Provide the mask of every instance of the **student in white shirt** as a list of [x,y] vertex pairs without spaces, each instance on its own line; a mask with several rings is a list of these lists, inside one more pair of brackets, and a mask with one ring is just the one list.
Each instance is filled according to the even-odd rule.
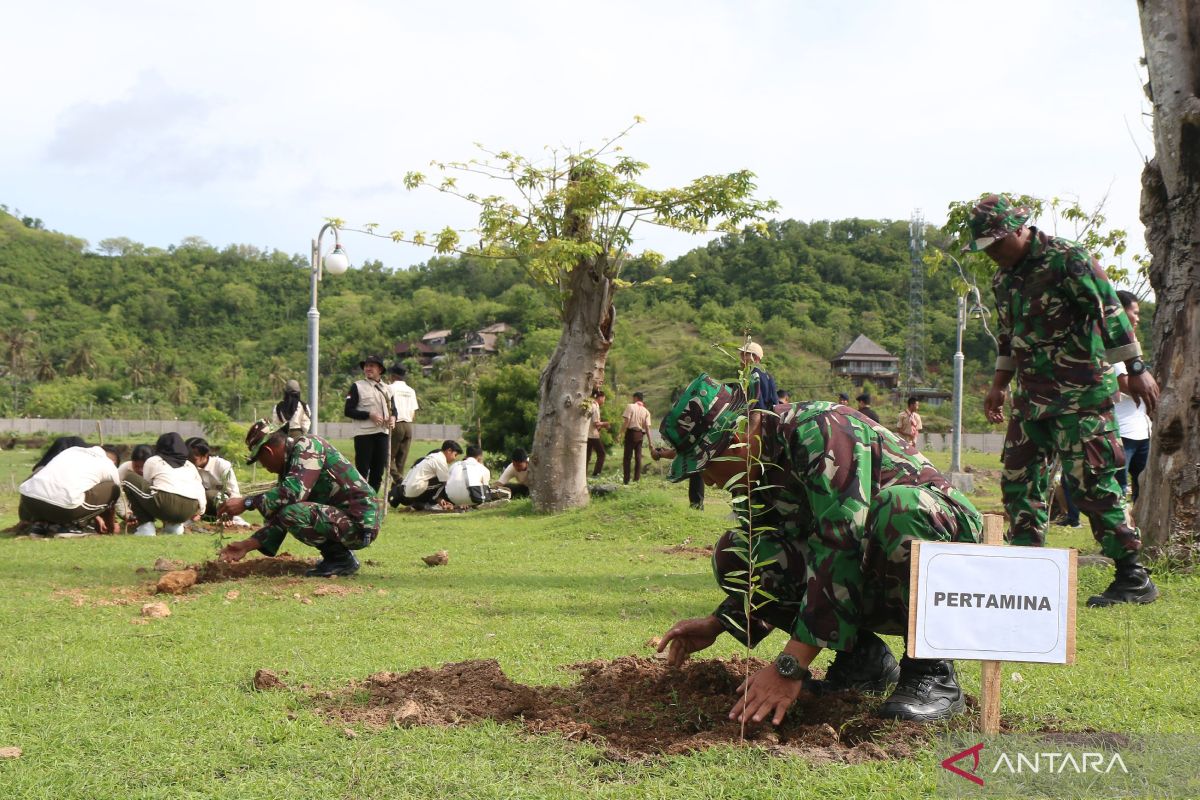
[[512,497],[529,497],[528,483],[529,477],[529,457],[525,450],[519,448],[511,454],[511,462],[501,474],[498,482],[501,487],[508,489]]
[[403,365],[398,363],[389,368],[389,380],[388,388],[392,397],[395,416],[391,436],[391,450],[389,466],[392,483],[397,484],[402,482],[413,436],[413,420],[419,405],[415,391],[405,381],[407,371]]
[[443,493],[446,482],[449,478],[450,466],[462,452],[462,447],[454,440],[445,440],[439,450],[434,451],[417,461],[405,477],[404,481],[389,493],[389,501],[394,507],[401,504],[420,510],[434,510],[442,507]]
[[[210,445],[202,437],[191,437],[186,443],[190,452],[189,458],[198,470],[205,489],[206,501],[206,511],[203,518],[207,520],[216,520],[218,507],[227,499],[241,496],[239,484],[232,464],[227,460],[212,453]],[[235,516],[230,520],[231,524],[241,527],[249,527],[249,523],[239,516]]]
[[164,521],[163,534],[183,534],[183,523],[203,513],[206,507],[205,489],[198,470],[189,459],[190,454],[184,441],[178,433],[173,432],[161,435],[155,445],[155,455],[145,461],[141,477],[135,474],[128,475],[122,484],[132,509],[141,524],[133,533],[139,536],[155,536],[155,520]]
[[468,446],[466,450],[466,458],[453,464],[450,469],[445,489],[445,497],[456,506],[474,506],[494,499],[489,485],[491,478],[490,470],[480,461],[483,454],[482,449],[476,446]]
[[[1127,368],[1123,362],[1115,362],[1113,366],[1120,390],[1115,399],[1114,411],[1126,457],[1126,467],[1117,473],[1118,482],[1124,492],[1128,482],[1132,488],[1131,502],[1136,502],[1139,495],[1139,477],[1146,467],[1149,453],[1152,424],[1145,407],[1133,399],[1128,393],[1128,383]],[[1135,295],[1127,290],[1118,290],[1117,294],[1136,333],[1141,310]]]
[[56,528],[67,529],[59,532],[76,532],[92,523],[100,533],[115,532],[115,503],[120,494],[116,449],[111,447],[72,446],[58,452],[19,487],[18,519],[34,534],[49,534]]

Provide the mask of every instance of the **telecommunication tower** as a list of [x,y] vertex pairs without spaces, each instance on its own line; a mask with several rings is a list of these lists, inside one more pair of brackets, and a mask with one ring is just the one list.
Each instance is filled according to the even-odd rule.
[[905,366],[905,374],[903,382],[904,396],[909,396],[914,388],[920,386],[925,374],[925,295],[924,288],[925,266],[923,258],[924,244],[924,219],[920,209],[915,209],[910,220],[910,258],[911,262],[909,294],[910,310],[907,335]]

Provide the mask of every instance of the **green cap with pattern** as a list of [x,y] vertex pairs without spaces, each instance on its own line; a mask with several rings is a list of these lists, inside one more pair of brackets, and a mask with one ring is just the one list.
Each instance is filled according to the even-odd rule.
[[1000,240],[1019,230],[1029,219],[1031,212],[1029,208],[1021,206],[1015,206],[1010,198],[1004,195],[990,194],[985,197],[974,206],[968,223],[972,236],[972,241],[963,248],[963,252],[976,252],[984,250],[995,242]]
[[279,428],[274,427],[267,419],[260,419],[250,427],[245,440],[248,450],[247,465],[252,464],[256,461],[263,446]]
[[741,388],[735,385],[723,384],[702,373],[685,390],[660,424],[660,433],[675,449],[676,455],[669,468],[668,479],[675,483],[703,469],[711,459],[724,451],[737,430],[737,421],[746,408],[746,398]]

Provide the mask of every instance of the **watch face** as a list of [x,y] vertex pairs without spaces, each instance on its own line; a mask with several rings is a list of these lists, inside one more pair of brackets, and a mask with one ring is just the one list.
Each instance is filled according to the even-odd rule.
[[785,653],[778,656],[775,662],[776,667],[781,676],[791,678],[799,674],[801,668],[797,660],[792,656]]

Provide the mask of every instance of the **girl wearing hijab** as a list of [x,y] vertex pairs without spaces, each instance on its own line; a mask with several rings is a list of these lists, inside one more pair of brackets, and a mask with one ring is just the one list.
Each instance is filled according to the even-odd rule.
[[307,434],[310,428],[311,418],[309,407],[300,398],[300,384],[295,380],[287,380],[282,401],[275,406],[274,415],[276,422],[282,425],[286,424],[288,428],[288,436],[295,438]]
[[129,474],[122,483],[134,515],[141,523],[133,534],[139,536],[156,536],[154,520],[161,520],[164,524],[162,533],[176,535],[183,533],[183,523],[203,513],[206,507],[205,489],[198,470],[189,459],[190,452],[180,434],[172,432],[161,435],[154,446],[154,455],[144,461],[142,475]]

